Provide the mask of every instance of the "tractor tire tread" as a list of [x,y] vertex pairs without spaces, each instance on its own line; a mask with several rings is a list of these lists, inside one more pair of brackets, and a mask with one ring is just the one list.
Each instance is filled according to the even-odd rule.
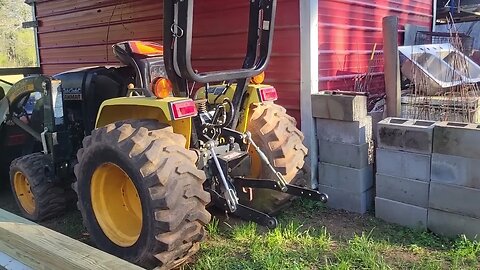
[[27,178],[30,184],[31,190],[34,195],[35,201],[35,212],[32,214],[27,213],[21,206],[17,198],[15,198],[23,215],[27,218],[34,221],[42,221],[65,214],[66,205],[65,189],[53,183],[45,171],[45,167],[49,165],[50,161],[50,157],[42,153],[34,153],[17,158],[10,164],[10,180],[14,196],[15,193],[13,181],[14,175],[17,171],[21,171]]
[[[296,127],[296,120],[292,117],[288,115],[285,108],[279,105],[272,103],[260,103],[254,105],[252,115],[247,129],[252,133],[252,137],[267,156],[276,170],[280,172],[288,183],[293,184],[299,183],[299,173],[304,166],[304,160],[309,150],[303,145],[304,136]],[[262,205],[259,210],[272,214],[277,213],[289,204],[293,197],[284,193],[273,191],[266,193],[262,193],[262,196],[270,196],[270,205],[266,206]],[[262,170],[261,178],[273,179],[277,178],[268,169]],[[255,201],[251,204],[255,207]]]
[[[182,135],[174,133],[172,127],[161,124],[154,120],[128,120],[115,123],[92,132],[91,138],[84,140],[83,151],[79,151],[79,161],[93,149],[98,144],[103,145],[107,144],[116,146],[120,152],[127,153],[143,177],[143,184],[150,204],[154,231],[151,235],[155,238],[152,245],[148,247],[136,257],[123,258],[141,265],[152,265],[152,260],[157,269],[170,269],[184,262],[197,252],[199,244],[207,234],[203,226],[210,222],[211,216],[205,206],[210,203],[210,194],[203,189],[203,183],[206,179],[205,173],[194,166],[198,156],[192,151],[184,148],[186,140]],[[80,202],[78,205],[84,220],[91,218]],[[81,162],[76,167],[77,178],[79,177]],[[78,193],[77,181],[74,186]]]

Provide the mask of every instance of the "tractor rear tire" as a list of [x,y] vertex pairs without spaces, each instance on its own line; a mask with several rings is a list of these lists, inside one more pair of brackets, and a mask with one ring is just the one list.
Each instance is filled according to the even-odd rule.
[[205,173],[197,168],[195,164],[198,157],[195,152],[185,149],[186,140],[182,135],[174,133],[172,127],[161,124],[153,120],[133,120],[117,122],[95,130],[83,140],[83,148],[77,152],[78,164],[74,167],[77,180],[73,186],[78,196],[78,207],[82,214],[84,223],[94,243],[102,250],[147,268],[159,266],[159,269],[169,269],[179,266],[199,250],[199,245],[206,235],[204,225],[210,222],[211,216],[205,207],[210,201],[210,194],[203,189],[203,183],[206,179]]
[[[301,131],[296,128],[296,120],[286,113],[286,109],[273,103],[260,103],[253,105],[251,116],[247,129],[252,134],[252,138],[267,157],[276,170],[283,175],[287,183],[294,184],[303,184],[302,174],[304,175],[309,172],[304,172],[304,160],[309,150],[303,144],[304,137]],[[266,213],[273,215],[289,205],[293,197],[287,194],[276,191],[264,189],[253,189],[253,199],[251,202],[248,194],[241,192],[239,196],[241,203]],[[276,180],[276,176],[259,158],[254,149],[248,149],[252,159],[252,165],[251,176],[255,178],[269,179]]]
[[50,156],[40,153],[35,153],[29,155],[23,156],[12,161],[10,168],[10,182],[13,194],[23,216],[33,221],[42,221],[57,216],[61,215],[65,212],[66,204],[65,192],[63,188],[56,185],[50,181],[50,172],[51,160]]

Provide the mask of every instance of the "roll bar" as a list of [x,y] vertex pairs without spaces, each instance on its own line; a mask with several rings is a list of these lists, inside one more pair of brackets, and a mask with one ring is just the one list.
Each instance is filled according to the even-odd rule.
[[[193,27],[193,12],[194,0],[164,0],[164,42],[165,54],[164,52],[165,64],[170,78],[174,71],[175,75],[185,80],[193,81],[201,83],[205,83],[243,79],[252,77],[260,73],[265,70],[268,64],[271,52],[274,28],[276,5],[277,0],[250,0],[250,10],[247,51],[242,68],[238,69],[208,72],[198,73],[193,69],[191,56]],[[257,58],[257,45],[259,45],[259,54]]]

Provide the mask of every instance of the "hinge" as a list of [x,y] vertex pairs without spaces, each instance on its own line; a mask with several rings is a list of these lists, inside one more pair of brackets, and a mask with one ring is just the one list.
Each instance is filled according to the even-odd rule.
[[39,23],[38,20],[34,20],[36,21],[32,21],[24,22],[22,24],[22,28],[37,28],[39,27]]

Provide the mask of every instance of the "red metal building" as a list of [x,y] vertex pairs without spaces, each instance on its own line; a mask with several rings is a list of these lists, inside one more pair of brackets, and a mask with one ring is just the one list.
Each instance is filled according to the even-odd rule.
[[433,16],[433,2],[429,0],[328,0],[319,2],[319,89],[330,89],[351,90],[356,77],[367,72],[372,52],[376,46],[374,59],[370,64],[370,71],[374,77],[368,89],[373,92],[384,92],[383,64],[382,57],[382,18],[391,15],[398,16],[400,25],[399,34],[400,45],[403,38],[405,24],[412,24],[431,28]]
[[[111,51],[111,44],[128,39],[150,40],[159,42],[162,38],[162,0],[36,0],[36,17],[39,22],[38,39],[40,62],[44,72],[50,74],[81,66],[102,65],[116,63]],[[381,32],[382,16],[395,15],[399,17],[402,31],[405,24],[409,23],[430,27],[432,23],[432,0],[320,0],[318,4],[318,23],[319,89],[352,89],[356,74],[367,72],[368,59],[376,43],[378,55],[375,62],[374,71],[376,75],[370,88],[376,92],[384,91],[382,72],[381,50],[382,36]],[[223,67],[232,67],[241,65],[246,44],[247,17],[248,1],[229,0],[197,0],[195,10],[194,58],[197,70],[205,70]],[[299,119],[300,115],[301,57],[300,23],[301,17],[309,14],[300,14],[300,2],[313,0],[278,0],[277,21],[271,63],[267,71],[267,83],[275,85],[279,92],[280,98],[279,103],[287,108],[292,115]]]

